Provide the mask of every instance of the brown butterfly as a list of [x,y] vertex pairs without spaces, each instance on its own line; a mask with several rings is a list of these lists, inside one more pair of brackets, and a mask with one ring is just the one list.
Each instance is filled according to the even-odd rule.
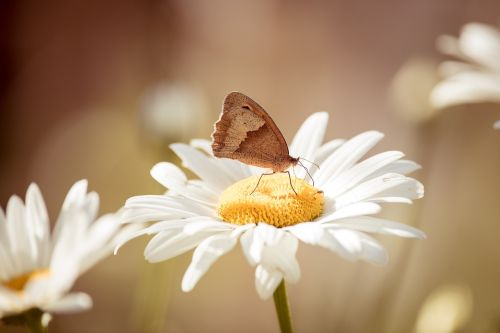
[[224,99],[222,112],[220,118],[215,124],[215,128],[212,134],[213,141],[212,146],[213,153],[215,157],[235,159],[250,165],[271,169],[272,173],[281,172],[287,172],[291,183],[290,173],[285,170],[300,163],[300,158],[290,157],[288,146],[282,134],[272,119],[264,109],[249,97],[239,92],[231,92]]

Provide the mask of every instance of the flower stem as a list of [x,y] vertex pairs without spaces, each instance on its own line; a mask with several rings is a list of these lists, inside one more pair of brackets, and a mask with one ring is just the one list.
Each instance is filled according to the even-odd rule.
[[290,311],[288,302],[287,297],[286,289],[284,280],[283,279],[275,291],[273,296],[281,332],[284,333],[292,333],[293,331]]
[[25,325],[29,333],[48,333],[48,328],[46,324],[43,319],[44,313],[37,309],[27,311],[24,316],[25,318]]
[[48,333],[48,324],[51,318],[49,314],[42,311],[36,308],[32,308],[22,313],[15,315],[8,316],[1,319],[1,320],[5,325],[20,326],[24,326],[28,332],[33,333]]

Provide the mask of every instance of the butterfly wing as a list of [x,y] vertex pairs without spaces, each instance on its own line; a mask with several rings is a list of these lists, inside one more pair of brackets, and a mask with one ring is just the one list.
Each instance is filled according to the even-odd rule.
[[215,156],[236,159],[245,163],[261,167],[270,168],[276,171],[283,169],[282,164],[290,159],[287,144],[283,136],[271,118],[262,107],[246,95],[236,92],[232,92],[226,96],[223,106],[223,110],[220,118],[215,125],[215,130],[212,135],[213,139],[212,149]]

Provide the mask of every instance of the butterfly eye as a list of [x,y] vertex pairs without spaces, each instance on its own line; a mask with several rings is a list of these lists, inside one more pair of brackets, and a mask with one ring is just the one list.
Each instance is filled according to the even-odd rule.
[[251,110],[250,106],[246,105],[242,105],[242,108],[249,110]]

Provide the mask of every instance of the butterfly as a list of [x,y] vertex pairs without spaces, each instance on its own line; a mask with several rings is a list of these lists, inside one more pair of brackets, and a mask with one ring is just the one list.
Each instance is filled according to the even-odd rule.
[[222,112],[219,119],[215,124],[212,136],[212,148],[214,157],[235,159],[250,165],[271,169],[272,173],[287,172],[291,183],[291,177],[287,169],[301,163],[299,158],[290,156],[288,146],[280,130],[266,111],[257,103],[247,96],[239,92],[231,92],[224,99]]

